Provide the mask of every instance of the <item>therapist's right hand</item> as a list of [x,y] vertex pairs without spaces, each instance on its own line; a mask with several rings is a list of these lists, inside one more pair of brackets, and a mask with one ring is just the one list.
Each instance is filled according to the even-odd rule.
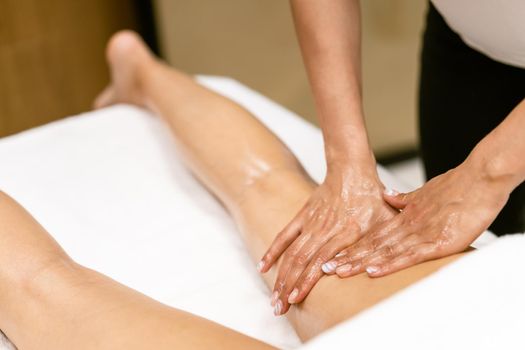
[[[263,273],[268,271],[282,255],[282,259],[272,295],[272,306],[274,306],[274,314],[280,315],[286,312],[290,306],[289,299],[304,299],[311,289],[323,275],[336,266],[331,267],[324,264],[341,251],[358,240],[375,225],[380,224],[394,217],[398,213],[383,200],[384,185],[380,182],[375,165],[367,171],[343,167],[329,170],[325,180],[313,193],[308,201],[291,222],[279,233],[258,265],[258,269]],[[295,287],[299,281],[302,286],[300,293]]]

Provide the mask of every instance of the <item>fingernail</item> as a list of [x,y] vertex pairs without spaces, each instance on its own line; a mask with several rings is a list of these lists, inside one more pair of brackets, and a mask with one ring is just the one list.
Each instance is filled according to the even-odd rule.
[[325,273],[330,273],[334,272],[337,266],[337,263],[333,261],[331,261],[322,265],[322,271]]
[[296,288],[295,287],[289,296],[288,301],[291,304],[293,304],[299,293],[298,289]]
[[336,259],[338,257],[344,256],[348,253],[344,252],[341,252],[335,255]]
[[279,295],[280,294],[276,291],[274,291],[271,298],[271,306],[273,307],[275,304]]
[[386,195],[391,196],[395,196],[399,194],[399,192],[393,189],[385,188],[384,193]]
[[380,270],[379,267],[375,266],[369,266],[366,268],[366,272],[369,274],[374,274],[376,273]]
[[261,272],[265,264],[264,265],[264,261],[260,261],[256,266],[257,270],[260,272]]
[[278,300],[274,308],[274,315],[277,316],[281,315],[282,308],[282,304],[281,300]]
[[336,273],[339,275],[347,273],[351,271],[352,267],[352,265],[348,263],[340,266],[336,269]]

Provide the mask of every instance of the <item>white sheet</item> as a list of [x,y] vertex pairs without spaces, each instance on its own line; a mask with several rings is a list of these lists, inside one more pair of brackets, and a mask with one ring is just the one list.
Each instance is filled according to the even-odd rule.
[[396,295],[316,338],[301,349],[306,350],[340,348],[343,344],[360,349],[424,349],[428,350],[455,349],[525,349],[524,327],[525,323],[525,276],[523,270],[525,263],[525,238],[522,234],[499,239],[494,243],[461,259]]
[[[158,120],[141,110],[127,106],[117,106],[70,118],[0,140],[0,187],[20,202],[47,228],[74,259],[156,299],[169,305],[192,312],[282,348],[296,348],[300,342],[286,319],[273,317],[268,301],[268,291],[256,272],[232,221],[222,207],[189,173],[179,159],[169,133]],[[244,105],[274,131],[291,148],[314,178],[320,181],[325,174],[322,140],[319,130],[270,100],[230,79],[204,76],[200,82]],[[402,190],[407,188],[380,167],[380,175],[388,186]]]

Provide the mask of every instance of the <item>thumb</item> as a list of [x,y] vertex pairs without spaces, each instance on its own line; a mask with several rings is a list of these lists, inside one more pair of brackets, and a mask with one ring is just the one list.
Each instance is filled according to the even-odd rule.
[[383,199],[391,206],[396,209],[401,210],[399,209],[404,209],[409,202],[413,195],[416,191],[408,193],[400,193],[395,190],[391,189],[385,189],[383,193]]

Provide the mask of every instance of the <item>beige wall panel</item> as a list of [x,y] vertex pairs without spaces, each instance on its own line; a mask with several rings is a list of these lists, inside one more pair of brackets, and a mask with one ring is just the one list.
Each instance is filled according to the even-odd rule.
[[196,0],[155,0],[161,45],[165,56],[170,63],[189,72],[230,76],[260,91],[278,102],[287,106],[309,119],[314,117],[313,106],[296,39],[288,1],[282,0]]
[[[315,112],[295,35],[288,0],[155,0],[155,4],[161,45],[164,55],[170,63],[189,72],[230,76],[256,89],[311,121],[315,121]],[[375,151],[384,154],[416,145],[415,110],[415,95],[417,78],[419,42],[426,2],[422,0],[362,0],[364,21],[363,46],[364,89],[366,117],[372,143]]]
[[361,1],[363,16],[363,75],[364,99],[366,119],[374,149],[378,154],[387,154],[397,150],[414,147],[417,143],[416,103],[421,39],[426,8],[426,1],[418,0],[369,0]]

